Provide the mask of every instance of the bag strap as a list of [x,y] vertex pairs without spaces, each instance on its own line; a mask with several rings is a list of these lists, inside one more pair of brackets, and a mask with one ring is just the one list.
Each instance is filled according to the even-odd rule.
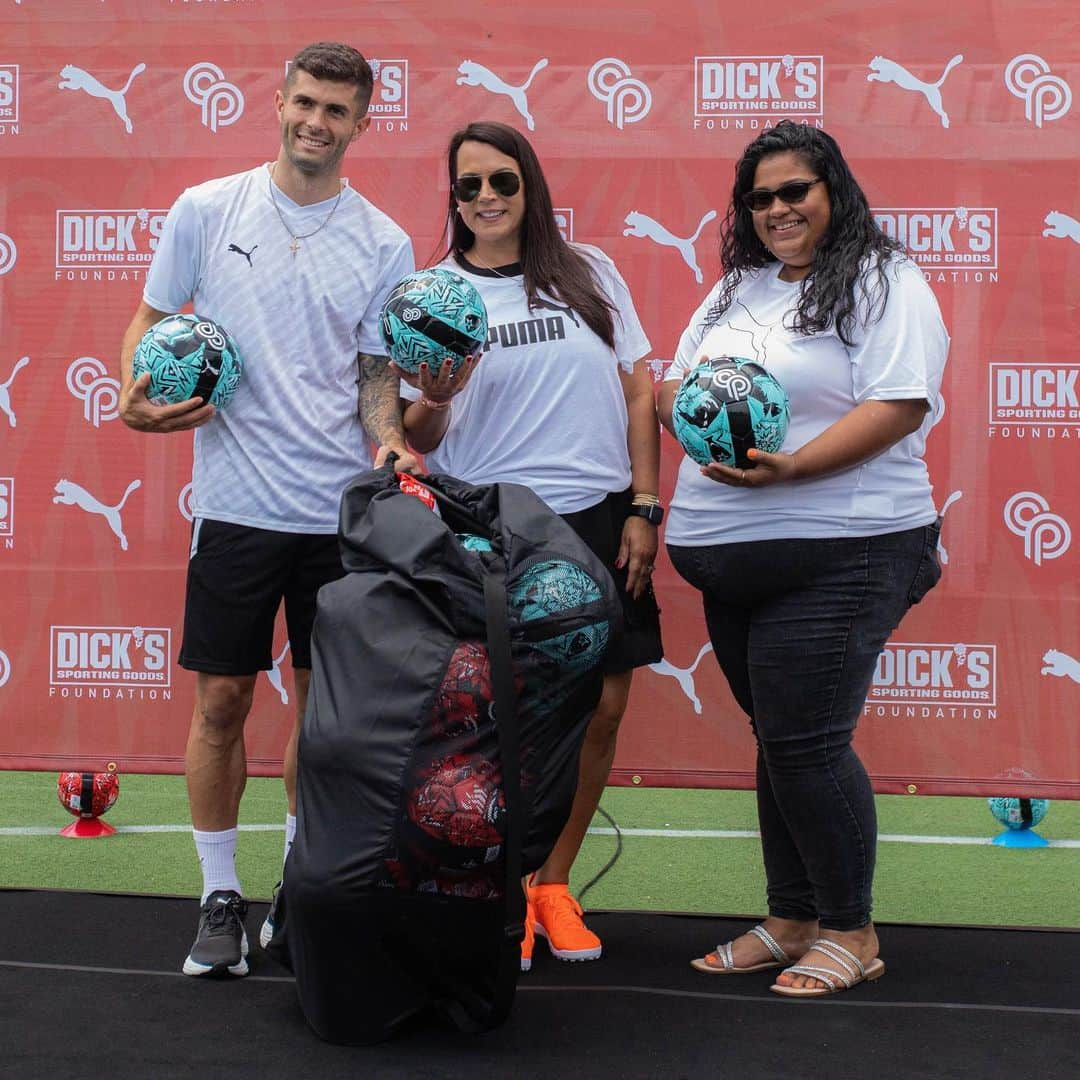
[[521,886],[523,829],[520,781],[520,751],[516,691],[513,676],[511,644],[507,607],[505,564],[500,558],[489,568],[484,584],[489,659],[491,667],[496,726],[499,743],[503,789],[506,806],[506,828],[504,846],[506,872],[507,936],[514,930],[518,931],[516,940],[519,944],[524,934],[524,894]]
[[525,899],[521,882],[523,821],[521,805],[519,732],[507,606],[505,561],[498,557],[489,564],[484,580],[487,638],[506,813],[503,849],[505,866],[504,917],[495,985],[491,1000],[482,1004],[474,997],[468,1010],[461,1001],[445,1000],[441,1005],[461,1030],[472,1033],[489,1030],[505,1020],[512,1005],[520,968],[520,944],[524,936]]

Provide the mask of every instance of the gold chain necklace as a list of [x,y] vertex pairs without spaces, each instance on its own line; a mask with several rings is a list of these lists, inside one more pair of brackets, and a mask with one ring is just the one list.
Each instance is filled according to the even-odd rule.
[[276,167],[276,161],[269,171],[268,183],[271,199],[278,217],[286,231],[290,235],[291,241],[289,247],[294,259],[300,246],[300,241],[312,237],[321,231],[327,226],[334,215],[342,196],[344,185],[339,186],[338,194],[330,211],[327,216],[317,228],[306,234],[294,234],[286,221],[276,200],[273,178]]
[[502,273],[495,268],[489,265],[482,259],[478,256],[475,246],[472,250],[472,258],[483,268],[501,278],[510,279],[520,275],[506,274]]

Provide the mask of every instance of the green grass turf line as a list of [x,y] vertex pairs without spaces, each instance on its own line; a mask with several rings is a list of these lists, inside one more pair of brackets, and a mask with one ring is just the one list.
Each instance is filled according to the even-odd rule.
[[[1025,850],[888,843],[879,845],[874,916],[886,921],[1077,927],[1080,923],[1080,849]],[[757,839],[682,839],[626,837],[622,859],[585,897],[589,907],[737,913],[761,912],[765,893]],[[71,840],[58,836],[0,837],[0,886],[197,895],[201,881],[189,832],[160,834],[123,834],[102,840]],[[621,828],[756,829],[753,792],[668,789],[610,788],[602,803]],[[879,830],[889,834],[993,836],[999,829],[982,798],[878,796]],[[104,820],[114,825],[178,824],[189,820],[182,777],[125,775],[120,778],[120,798]],[[73,820],[55,798],[55,773],[0,773],[0,827],[50,826],[58,830]],[[238,849],[238,871],[249,897],[267,898],[280,870],[282,832],[242,833]],[[283,824],[284,796],[280,780],[252,779],[241,806],[241,824]],[[1038,832],[1047,838],[1080,839],[1080,803],[1054,800]],[[580,889],[614,852],[615,837],[589,835],[574,870],[572,886]]]

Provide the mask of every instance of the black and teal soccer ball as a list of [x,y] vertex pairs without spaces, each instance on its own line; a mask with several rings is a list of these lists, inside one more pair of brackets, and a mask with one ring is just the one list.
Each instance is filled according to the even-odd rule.
[[672,416],[674,434],[689,457],[702,466],[717,462],[731,467],[750,468],[753,464],[746,455],[753,447],[769,453],[780,450],[788,429],[790,410],[788,396],[778,381],[760,364],[744,358],[722,356],[702,361],[686,375],[675,395]]
[[225,407],[235,392],[240,381],[243,367],[238,349],[225,328],[214,322],[194,314],[175,314],[166,317],[147,330],[137,345],[133,358],[132,369],[135,378],[148,371],[152,377],[146,395],[157,405],[175,404],[197,396],[219,409]]
[[[591,575],[577,565],[561,559],[549,559],[530,566],[509,588],[509,602],[524,623],[535,623],[533,627],[526,627],[527,644],[560,667],[580,671],[595,667],[603,657],[609,638],[608,620],[591,618],[583,611],[580,620],[574,618],[574,612],[602,600],[601,588]],[[543,623],[549,620],[554,630],[550,635],[543,634]]]
[[988,802],[990,811],[997,820],[1008,828],[1014,830],[1026,830],[1038,825],[1045,815],[1049,806],[1049,800],[1042,798],[998,797],[989,797]]
[[389,355],[396,365],[407,372],[415,374],[423,362],[436,369],[449,357],[455,372],[466,356],[480,352],[487,343],[488,319],[486,308],[478,291],[461,276],[445,268],[435,268],[415,272],[404,277],[393,289],[384,305],[380,321],[381,334]]

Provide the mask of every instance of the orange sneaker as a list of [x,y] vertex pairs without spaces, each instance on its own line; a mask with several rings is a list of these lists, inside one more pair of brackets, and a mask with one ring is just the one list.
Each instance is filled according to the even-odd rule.
[[521,955],[520,970],[527,973],[531,968],[535,936],[535,913],[531,901],[527,903],[524,925],[525,929],[524,937],[521,943]]
[[601,956],[602,948],[600,939],[585,926],[581,907],[570,893],[566,883],[549,884],[529,885],[527,890],[529,902],[535,914],[535,932],[546,938],[551,953],[560,960],[573,961],[595,960]]

